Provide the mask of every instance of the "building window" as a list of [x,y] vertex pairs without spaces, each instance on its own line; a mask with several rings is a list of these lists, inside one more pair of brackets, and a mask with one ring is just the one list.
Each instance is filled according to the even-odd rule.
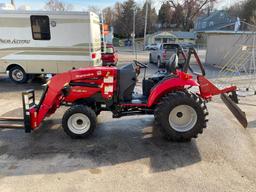
[[207,25],[207,22],[202,22],[202,29],[205,29]]
[[161,43],[161,38],[155,38],[155,43]]
[[49,17],[47,16],[31,16],[31,21],[32,35],[34,40],[49,40],[51,39],[50,30],[50,26]]

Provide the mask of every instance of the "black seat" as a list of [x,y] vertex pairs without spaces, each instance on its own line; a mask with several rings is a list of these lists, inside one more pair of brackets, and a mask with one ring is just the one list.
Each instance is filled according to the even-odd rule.
[[136,83],[136,74],[135,70],[133,66],[133,64],[128,64],[126,65],[125,65],[118,70],[119,86],[119,97],[120,101],[126,102],[132,100],[132,94],[134,90]]
[[152,88],[156,85],[163,80],[167,78],[174,77],[176,77],[172,74],[176,71],[178,64],[178,58],[177,54],[173,54],[170,59],[166,66],[166,69],[161,71],[158,71],[155,75],[155,76],[143,80],[143,95],[147,97],[149,96]]

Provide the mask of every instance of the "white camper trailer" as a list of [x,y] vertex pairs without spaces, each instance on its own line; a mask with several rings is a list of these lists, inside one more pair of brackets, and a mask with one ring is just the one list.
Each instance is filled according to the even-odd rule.
[[54,12],[32,11],[0,11],[0,73],[8,72],[11,79],[16,82],[23,83],[27,81],[31,75],[29,74],[54,74],[59,73],[73,69],[101,65],[101,38],[99,17],[95,14],[91,12]]

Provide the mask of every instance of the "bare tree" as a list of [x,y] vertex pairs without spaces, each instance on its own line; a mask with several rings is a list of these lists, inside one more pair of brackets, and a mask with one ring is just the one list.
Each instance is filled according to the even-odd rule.
[[114,10],[110,7],[106,7],[108,8],[103,9],[103,14],[105,21],[106,24],[111,25],[113,24],[115,15]]
[[244,6],[242,16],[246,21],[247,22],[251,23],[255,25],[256,25],[256,1],[254,0],[247,0],[244,4]]
[[89,6],[87,10],[91,12],[93,12],[97,14],[98,15],[102,14],[101,13],[101,9],[99,7],[95,6]]
[[192,28],[193,28],[194,19],[209,7],[214,5],[212,4],[216,2],[216,0],[167,0],[171,5],[174,10],[175,10],[179,9],[180,12],[182,9],[183,23],[183,29],[187,31],[188,31]]
[[66,3],[59,1],[61,0],[48,0],[48,1],[45,6],[44,8],[47,10],[52,11],[71,11],[73,9],[73,5],[71,4],[64,4]]

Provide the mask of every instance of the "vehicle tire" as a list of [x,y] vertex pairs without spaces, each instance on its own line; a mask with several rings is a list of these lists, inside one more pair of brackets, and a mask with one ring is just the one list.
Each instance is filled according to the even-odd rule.
[[9,77],[13,82],[18,83],[26,83],[28,81],[29,77],[28,73],[27,75],[23,68],[18,66],[16,66],[12,67],[9,71]]
[[149,63],[153,63],[152,59],[152,55],[150,53],[149,55]]
[[157,106],[155,110],[155,118],[156,122],[167,140],[179,142],[189,141],[193,138],[196,138],[198,134],[202,133],[204,128],[206,128],[207,121],[206,117],[208,113],[205,103],[201,98],[194,94],[186,91],[179,91],[173,92],[168,94],[162,98],[160,102]]
[[82,105],[76,105],[71,107],[67,110],[63,116],[62,120],[62,124],[63,128],[67,135],[74,139],[85,138],[91,135],[92,135],[93,132],[96,126],[96,115],[94,111],[90,108],[86,106]]
[[162,67],[162,65],[160,57],[158,57],[157,60],[157,67],[160,68]]

